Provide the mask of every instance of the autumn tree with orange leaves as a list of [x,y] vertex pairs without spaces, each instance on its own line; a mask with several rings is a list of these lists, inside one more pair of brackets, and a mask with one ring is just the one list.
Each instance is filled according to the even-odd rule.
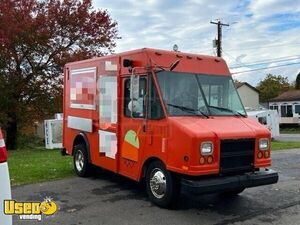
[[56,112],[62,112],[62,77],[63,67],[66,62],[74,61],[103,55],[112,52],[116,44],[115,40],[119,38],[117,32],[117,24],[110,16],[106,10],[94,10],[91,0],[3,0],[0,4],[0,125],[6,132],[8,149],[15,149],[18,131],[21,127],[34,121],[43,119]]

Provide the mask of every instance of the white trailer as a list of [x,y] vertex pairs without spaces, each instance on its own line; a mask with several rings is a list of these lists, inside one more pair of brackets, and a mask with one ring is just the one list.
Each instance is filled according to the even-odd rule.
[[275,110],[260,110],[258,111],[247,111],[247,113],[249,117],[254,119],[267,127],[271,132],[272,138],[275,138],[279,136],[280,135],[279,128],[279,115],[277,111]]

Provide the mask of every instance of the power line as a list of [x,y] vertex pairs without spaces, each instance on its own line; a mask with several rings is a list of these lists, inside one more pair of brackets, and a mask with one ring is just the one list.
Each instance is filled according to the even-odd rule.
[[[239,62],[236,61],[236,57],[233,56],[228,54],[227,52],[227,56],[228,55],[232,58],[234,59],[237,64],[250,64],[266,62],[276,60],[286,59],[296,57],[300,57],[300,55],[298,55],[284,56],[280,57],[267,59],[262,59],[258,61],[247,62],[243,63]],[[234,64],[230,65],[232,66],[236,65]]]
[[263,70],[268,69],[281,67],[293,65],[300,64],[300,62],[295,62],[297,63],[282,64],[284,65],[272,66],[268,67],[260,68],[249,70],[242,71],[230,73],[233,74],[249,73],[248,72]]
[[300,44],[300,43],[293,43],[295,44],[288,43],[290,44],[285,43],[287,44],[282,44],[270,45],[266,45],[260,46],[262,45],[257,46],[253,46],[248,48],[244,48],[228,49],[226,50],[233,51],[248,50],[262,48],[270,48],[275,47],[290,46],[299,46]]
[[246,64],[242,64],[242,66],[236,66],[230,67],[231,69],[243,67],[245,66],[246,67],[259,66],[272,63],[284,62],[294,60],[299,60],[300,58],[298,57],[296,58],[284,59],[280,60],[276,60],[264,62],[258,63]]
[[235,60],[235,62],[239,64],[239,66],[240,64],[242,68],[244,66],[247,67],[244,63],[240,62],[237,61],[235,57],[230,54],[226,52],[223,52],[230,57],[234,60]]

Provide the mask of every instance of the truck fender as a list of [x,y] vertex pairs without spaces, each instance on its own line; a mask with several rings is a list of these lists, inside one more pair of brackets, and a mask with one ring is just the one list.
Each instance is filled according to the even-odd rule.
[[148,158],[144,160],[143,164],[142,169],[139,176],[139,180],[143,179],[145,177],[147,169],[150,164],[151,163],[155,161],[159,161],[163,163],[165,165],[166,165],[164,161],[156,156],[152,156],[148,157]]
[[[73,145],[73,150],[74,148],[77,144],[78,144],[82,143],[85,144],[88,156],[88,161],[91,162],[90,147],[90,145],[87,137],[85,133],[83,132],[81,132],[77,134],[74,140]],[[73,154],[74,150],[73,152],[72,150],[72,156]]]

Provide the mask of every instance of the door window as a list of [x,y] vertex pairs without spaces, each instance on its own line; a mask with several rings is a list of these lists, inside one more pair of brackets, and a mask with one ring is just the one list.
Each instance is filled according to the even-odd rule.
[[[144,118],[145,116],[145,104],[146,84],[146,80],[144,77],[140,77],[139,94],[139,95],[138,99],[136,99],[132,100],[130,97],[130,86],[131,80],[132,79],[128,78],[125,80],[124,89],[124,106],[123,104],[124,111],[124,115],[127,117],[140,118]],[[131,109],[135,108],[134,109],[134,110]]]

